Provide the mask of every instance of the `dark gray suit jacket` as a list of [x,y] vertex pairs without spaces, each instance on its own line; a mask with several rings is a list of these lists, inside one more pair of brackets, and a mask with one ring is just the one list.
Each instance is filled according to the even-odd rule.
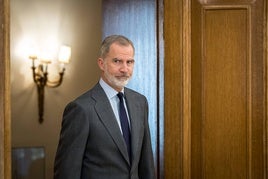
[[130,162],[128,157],[127,148],[117,122],[109,101],[104,91],[101,86],[98,84],[90,90],[66,106],[63,116],[62,126],[59,143],[55,159],[54,174],[54,179],[131,179],[154,179],[155,175],[154,164],[148,122],[148,104],[146,98],[142,95],[134,91],[127,88],[124,89],[129,114],[131,123],[132,153],[132,161]]

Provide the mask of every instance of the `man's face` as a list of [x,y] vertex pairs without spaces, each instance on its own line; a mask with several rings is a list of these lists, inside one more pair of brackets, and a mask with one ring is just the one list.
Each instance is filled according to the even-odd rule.
[[98,64],[99,66],[102,71],[102,76],[103,80],[116,90],[121,91],[122,90],[124,86],[126,86],[132,75],[134,66],[134,54],[133,49],[131,45],[125,46],[120,45],[116,43],[115,43],[110,46],[110,48],[109,52],[105,58],[106,59],[99,58],[98,60]]

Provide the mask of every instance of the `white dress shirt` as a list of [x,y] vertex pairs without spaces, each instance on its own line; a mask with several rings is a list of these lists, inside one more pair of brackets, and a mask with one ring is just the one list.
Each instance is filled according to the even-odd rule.
[[[114,113],[118,124],[121,131],[122,134],[121,124],[120,122],[119,111],[119,101],[120,103],[118,96],[117,97],[118,92],[110,86],[101,78],[99,81],[99,83],[105,92],[109,100]],[[127,114],[128,118],[128,122],[129,120],[129,118],[128,111],[126,105],[125,98],[124,100],[124,104]],[[123,90],[121,91],[124,95],[124,87]],[[130,126],[130,122],[129,122],[129,126]],[[130,128],[131,130],[131,127]]]

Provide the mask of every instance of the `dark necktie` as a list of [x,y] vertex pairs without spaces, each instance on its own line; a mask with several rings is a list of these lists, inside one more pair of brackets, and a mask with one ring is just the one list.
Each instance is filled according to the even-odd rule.
[[123,96],[124,96],[122,92],[119,92],[117,95],[120,101],[119,108],[119,114],[121,126],[122,131],[124,139],[126,143],[128,151],[129,157],[131,160],[131,138],[129,125],[128,120],[127,114],[125,109],[124,104]]

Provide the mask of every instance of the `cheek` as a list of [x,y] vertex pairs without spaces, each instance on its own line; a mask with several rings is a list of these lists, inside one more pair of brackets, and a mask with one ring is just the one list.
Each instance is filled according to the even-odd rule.
[[104,68],[106,72],[110,73],[111,74],[116,74],[118,70],[117,69],[115,66],[107,64]]
[[129,73],[132,74],[134,69],[132,66],[130,69],[129,67]]

